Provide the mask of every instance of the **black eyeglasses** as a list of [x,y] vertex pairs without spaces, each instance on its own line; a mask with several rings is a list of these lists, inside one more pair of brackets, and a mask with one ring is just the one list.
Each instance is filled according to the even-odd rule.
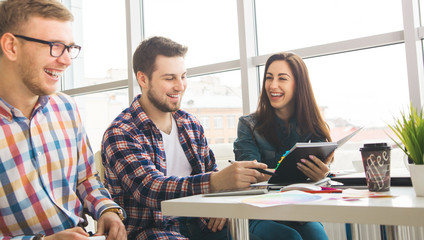
[[81,46],[75,45],[67,45],[61,42],[54,42],[37,39],[20,35],[15,35],[14,33],[14,36],[25,40],[28,41],[36,42],[49,45],[50,47],[50,55],[57,58],[63,55],[63,54],[66,49],[69,53],[72,60],[73,59],[77,58],[80,52],[81,48]]

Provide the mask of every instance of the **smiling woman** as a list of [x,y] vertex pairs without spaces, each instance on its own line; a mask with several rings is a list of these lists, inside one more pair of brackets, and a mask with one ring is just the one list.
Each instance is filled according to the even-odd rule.
[[[306,65],[300,57],[292,53],[281,52],[270,56],[266,62],[265,66],[262,89],[257,109],[254,113],[240,117],[238,127],[237,138],[234,142],[235,160],[240,161],[249,161],[253,160],[267,164],[268,168],[274,169],[285,154],[298,142],[320,142],[331,141],[330,131],[321,115],[317,104],[315,100]],[[328,239],[322,224],[315,222],[302,223],[296,222],[280,222],[257,220],[250,220],[249,227],[257,229],[263,228],[268,230],[256,230],[255,235],[262,239],[277,239],[281,236],[293,234],[293,239]],[[297,168],[308,178],[312,181],[317,181],[326,177],[329,171],[329,164],[333,158],[333,153],[326,159],[319,159],[315,156],[311,156],[307,159],[298,159]],[[266,181],[270,179],[270,175],[265,175],[258,181]]]
[[[234,151],[236,160],[255,160],[266,163],[269,168],[275,168],[282,157],[289,150],[298,142],[314,142],[331,141],[330,131],[322,116],[315,100],[306,65],[300,57],[292,53],[287,53],[283,52],[270,56],[266,62],[263,80],[263,86],[256,112],[240,118],[238,129],[237,138],[234,142]],[[302,161],[303,163],[298,166],[299,170],[312,180],[317,181],[324,177],[328,173],[329,169],[327,165],[332,161],[332,155],[327,159],[321,159],[324,163],[310,159],[318,164],[309,166],[309,161]],[[268,176],[262,180],[268,180]]]
[[267,72],[265,78],[264,89],[266,89],[266,93],[271,105],[275,110],[276,115],[280,117],[284,121],[288,124],[289,118],[288,117],[292,114],[295,109],[294,95],[296,87],[296,81],[290,66],[286,61],[277,60],[270,64]]

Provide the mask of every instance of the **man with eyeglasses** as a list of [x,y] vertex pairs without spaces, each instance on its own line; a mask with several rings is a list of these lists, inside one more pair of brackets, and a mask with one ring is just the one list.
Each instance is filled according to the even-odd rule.
[[71,26],[73,16],[62,4],[54,0],[9,0],[0,2],[0,239],[42,239],[49,240],[58,239],[89,240],[89,235],[81,226],[86,225],[85,212],[97,219],[97,235],[107,235],[107,239],[126,239],[127,235],[123,221],[125,214],[121,207],[112,201],[109,193],[100,182],[95,167],[93,154],[76,106],[72,98],[62,93],[56,93],[56,88],[65,70],[79,54],[81,47],[74,44]]

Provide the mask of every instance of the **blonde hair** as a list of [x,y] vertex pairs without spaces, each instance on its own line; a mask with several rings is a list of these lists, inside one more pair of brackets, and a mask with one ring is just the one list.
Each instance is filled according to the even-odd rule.
[[[39,17],[58,20],[63,21],[73,21],[73,16],[71,12],[62,4],[56,0],[7,0],[3,1],[0,1],[0,38],[6,33],[10,32],[15,34],[22,30],[22,28],[27,22],[31,17]],[[0,47],[0,55],[3,53]]]

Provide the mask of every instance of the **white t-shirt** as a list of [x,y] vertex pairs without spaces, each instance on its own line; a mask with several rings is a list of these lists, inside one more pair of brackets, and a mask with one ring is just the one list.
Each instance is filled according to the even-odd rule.
[[185,154],[179,141],[178,135],[178,131],[176,123],[174,118],[170,118],[172,119],[172,127],[171,131],[169,135],[161,131],[160,131],[162,135],[164,147],[166,158],[166,164],[167,172],[166,176],[176,176],[183,177],[188,176],[192,173],[192,168]]

